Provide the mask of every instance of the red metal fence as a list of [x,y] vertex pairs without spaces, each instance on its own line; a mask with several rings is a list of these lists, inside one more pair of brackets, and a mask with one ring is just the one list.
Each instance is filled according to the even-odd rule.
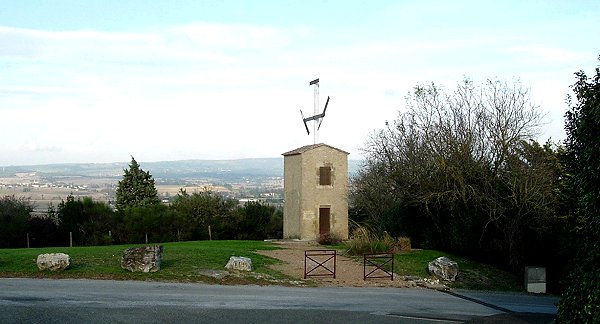
[[327,276],[333,276],[334,280],[336,277],[336,250],[305,250],[304,267],[304,280],[308,277]]
[[[393,253],[378,253],[374,254],[363,254],[364,259],[363,266],[364,264],[363,277],[364,280],[370,279],[383,278],[387,279],[388,278],[393,281],[394,255]],[[367,266],[369,266],[371,271],[367,273]],[[387,270],[387,265],[391,266],[391,270]]]

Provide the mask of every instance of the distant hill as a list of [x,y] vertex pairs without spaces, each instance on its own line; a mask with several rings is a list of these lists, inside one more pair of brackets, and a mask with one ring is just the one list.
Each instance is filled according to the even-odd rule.
[[[218,160],[192,160],[149,162],[139,162],[142,169],[150,172],[156,178],[169,178],[173,179],[192,178],[207,178],[228,179],[248,177],[283,177],[283,158],[254,158],[252,159]],[[30,173],[35,172],[42,176],[54,177],[69,176],[76,176],[98,178],[120,178],[123,174],[123,170],[128,167],[129,162],[117,162],[115,163],[90,163],[56,164],[25,166],[14,166],[0,167],[0,177],[10,177],[20,173]],[[355,160],[349,160],[349,173],[354,175],[359,168],[361,161]]]

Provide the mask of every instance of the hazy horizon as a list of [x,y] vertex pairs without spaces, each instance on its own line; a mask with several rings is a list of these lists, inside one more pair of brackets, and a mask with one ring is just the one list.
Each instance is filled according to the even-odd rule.
[[[136,161],[143,167],[144,164],[171,163],[182,162],[230,162],[236,161],[257,160],[281,159],[279,160],[283,161],[283,156],[278,157],[261,157],[249,158],[227,159],[193,159],[171,160],[147,161],[141,161],[136,158]],[[64,163],[56,162],[58,163],[35,164],[4,165],[0,165],[0,168],[23,167],[43,166],[62,165],[89,165],[112,164],[122,164],[127,165],[132,161],[129,159],[125,161],[97,162],[68,162]],[[348,161],[352,163],[360,163],[364,160],[360,159],[355,159],[349,158]]]
[[[138,163],[142,164],[145,163],[165,163],[174,162],[197,161],[208,161],[212,162],[227,161],[253,160],[264,159],[277,159],[281,158],[283,161],[283,156],[279,157],[263,157],[249,158],[227,159],[192,159],[170,160],[144,161],[141,161],[134,157]],[[32,164],[5,165],[0,165],[0,167],[8,167],[31,166],[58,165],[73,164],[77,165],[84,164],[128,164],[132,161],[130,156],[127,160],[120,161],[98,162],[66,162],[62,163],[60,162],[54,163]]]
[[353,159],[362,159],[361,149],[372,134],[405,110],[405,95],[417,85],[434,83],[450,91],[466,77],[478,84],[488,80],[517,81],[530,90],[531,99],[546,116],[537,141],[564,140],[565,99],[578,70],[592,71],[598,64],[600,33],[600,1],[513,1],[492,2],[470,1],[309,1],[305,2],[235,1],[83,1],[67,0],[58,2],[20,1],[4,4],[0,14],[0,166],[129,161],[131,154],[140,162],[191,160],[223,160],[280,156],[284,152],[313,143],[313,137],[306,134],[299,110],[309,117],[313,112],[313,89],[308,82],[320,78],[320,112],[328,96],[332,97],[317,141],[348,151]]

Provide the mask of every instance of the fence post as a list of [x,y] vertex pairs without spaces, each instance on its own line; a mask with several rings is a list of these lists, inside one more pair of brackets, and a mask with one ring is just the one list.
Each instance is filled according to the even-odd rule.
[[148,236],[146,231],[145,236],[145,244],[148,244]]
[[211,227],[209,224],[208,226],[209,240],[212,240]]
[[72,232],[69,232],[70,247],[73,247],[72,234]]
[[30,242],[29,233],[27,233],[27,248],[30,248]]

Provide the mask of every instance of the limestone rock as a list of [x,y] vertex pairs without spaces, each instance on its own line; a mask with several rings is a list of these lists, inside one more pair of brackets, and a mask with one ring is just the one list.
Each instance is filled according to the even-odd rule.
[[446,257],[439,257],[433,261],[428,264],[428,269],[429,273],[443,280],[453,282],[458,274],[459,268],[457,263]]
[[42,254],[38,255],[36,262],[39,270],[61,271],[66,269],[70,265],[71,261],[70,256],[64,253],[50,253],[48,254]]
[[225,267],[226,268],[230,270],[252,271],[252,260],[249,258],[243,257],[231,256],[228,262]]
[[400,280],[404,280],[409,287],[422,287],[424,288],[445,291],[450,290],[447,286],[441,283],[439,279],[422,278],[415,276],[400,276]]
[[204,270],[198,271],[200,272],[198,273],[204,276],[211,277],[217,279],[223,279],[231,275],[230,274],[228,271],[218,270],[213,270],[208,269]]
[[146,273],[159,271],[163,252],[163,246],[144,246],[146,247],[130,248],[124,251],[121,260],[121,267],[132,272],[142,272]]

